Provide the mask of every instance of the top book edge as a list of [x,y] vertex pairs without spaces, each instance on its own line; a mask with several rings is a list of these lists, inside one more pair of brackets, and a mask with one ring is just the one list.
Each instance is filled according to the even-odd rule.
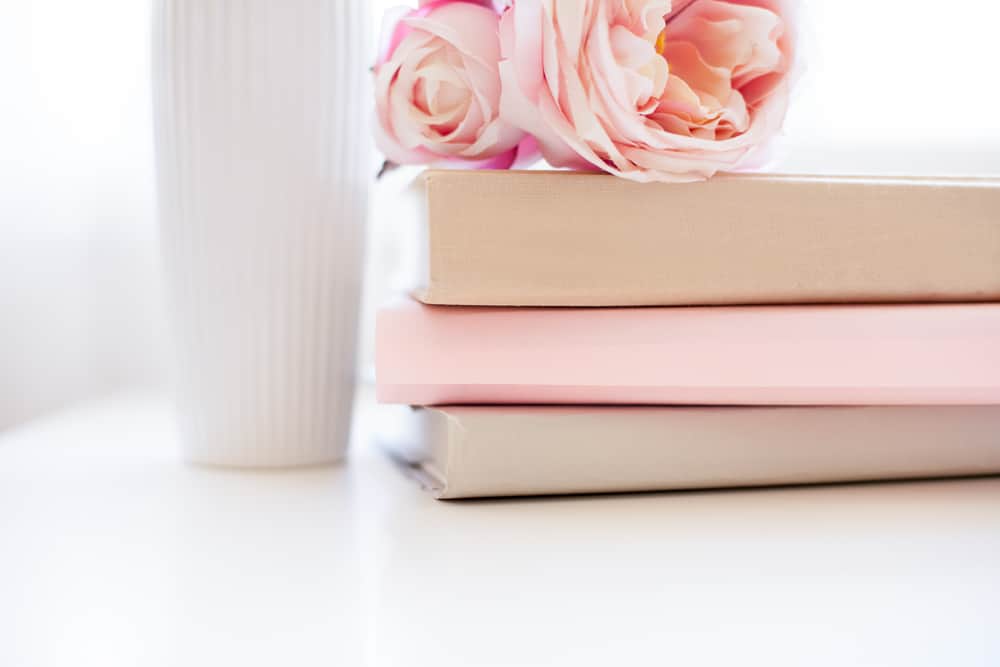
[[775,174],[728,174],[697,184],[639,184],[607,175],[560,171],[466,171],[430,170],[416,188],[425,231],[423,237],[426,271],[416,294],[427,304],[445,305],[520,306],[640,306],[991,301],[1000,299],[1000,180],[994,178],[828,177]]
[[[727,180],[776,182],[844,183],[899,184],[938,185],[947,186],[1000,187],[1000,178],[991,176],[918,176],[896,175],[827,175],[783,173],[720,173],[713,178],[701,183],[710,184],[714,181]],[[490,180],[520,180],[525,178],[576,179],[604,179],[604,185],[620,184],[624,187],[655,188],[667,188],[679,185],[698,185],[698,182],[687,184],[657,183],[641,184],[598,172],[582,172],[567,170],[464,170],[433,168],[422,171],[418,179],[424,182],[435,179]]]

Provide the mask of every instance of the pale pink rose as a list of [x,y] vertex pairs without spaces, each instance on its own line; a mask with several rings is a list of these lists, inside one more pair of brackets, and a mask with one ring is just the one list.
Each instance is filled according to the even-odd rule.
[[786,0],[524,0],[516,0],[500,22],[503,60],[500,65],[503,87],[502,118],[535,135],[547,160],[555,166],[602,170],[637,181],[685,182],[706,179],[718,171],[733,168],[780,129],[786,108],[793,47]]
[[435,0],[422,3],[417,10],[406,10],[396,21],[390,13],[386,43],[375,68],[376,124],[376,143],[389,161],[401,164],[463,163],[475,167],[507,168],[515,161],[519,144],[526,133],[499,119],[500,102],[498,14],[490,0]]

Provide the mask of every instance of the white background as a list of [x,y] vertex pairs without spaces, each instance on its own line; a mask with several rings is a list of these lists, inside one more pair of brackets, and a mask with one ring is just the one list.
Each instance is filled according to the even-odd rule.
[[[0,0],[0,428],[79,399],[125,386],[164,383],[164,327],[159,294],[153,194],[148,45],[150,0]],[[1000,6],[979,0],[936,3],[907,0],[804,0],[803,44],[806,66],[772,169],[789,171],[1000,174],[1000,91],[995,83],[1000,59],[997,30]],[[394,238],[391,220],[379,220],[373,226],[371,277],[381,277],[392,254],[380,250]],[[373,17],[393,2],[373,1]],[[367,312],[380,291],[371,287]]]

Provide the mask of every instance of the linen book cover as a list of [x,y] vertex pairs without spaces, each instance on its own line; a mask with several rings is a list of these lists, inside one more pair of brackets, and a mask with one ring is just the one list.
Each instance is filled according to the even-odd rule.
[[376,328],[377,397],[383,402],[417,405],[477,404],[782,404],[814,405],[951,404],[1000,404],[1000,304],[781,306],[681,308],[531,309],[428,306],[406,298],[379,312]]
[[426,266],[416,295],[427,303],[449,305],[573,306],[706,305],[853,302],[980,301],[1000,300],[1000,179],[818,177],[736,174],[690,184],[640,184],[596,174],[535,171],[526,172],[430,170],[414,185],[416,217],[423,217]]
[[422,409],[382,406],[401,412],[383,423],[397,426],[397,431],[380,433],[380,440],[434,493],[442,498],[645,491],[994,474],[1000,472],[1000,406],[776,407],[651,407],[453,406]]

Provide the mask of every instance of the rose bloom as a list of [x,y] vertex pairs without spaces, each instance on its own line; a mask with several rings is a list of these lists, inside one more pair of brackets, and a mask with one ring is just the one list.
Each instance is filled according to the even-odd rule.
[[507,168],[513,163],[525,133],[500,119],[499,38],[499,17],[491,2],[484,0],[437,0],[423,3],[417,10],[409,10],[397,21],[389,20],[388,43],[375,69],[376,122],[376,143],[387,159],[398,164],[464,163],[477,167]]
[[555,166],[603,170],[636,181],[686,182],[706,179],[721,170],[737,167],[747,154],[778,132],[785,114],[793,44],[784,0],[572,0],[516,0],[501,23],[503,101],[503,118],[535,135],[547,160]]

